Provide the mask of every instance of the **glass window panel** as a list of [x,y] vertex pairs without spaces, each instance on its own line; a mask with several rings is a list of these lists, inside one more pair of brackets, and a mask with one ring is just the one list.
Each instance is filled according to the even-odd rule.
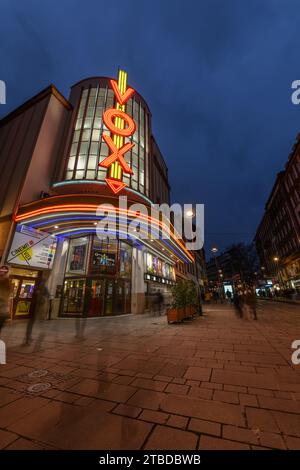
[[106,109],[113,107],[114,103],[114,98],[107,98],[106,107]]
[[132,179],[131,185],[132,189],[138,190],[137,189],[137,181],[133,180]]
[[92,133],[92,140],[95,141],[99,141],[100,139],[100,129],[94,129]]
[[88,89],[84,89],[82,93],[82,97],[85,98],[86,98],[88,91]]
[[102,181],[106,178],[107,174],[107,170],[98,170],[97,179],[101,181]]
[[71,155],[76,155],[77,151],[78,143],[73,143],[71,147],[70,154]]
[[70,156],[72,157],[69,157],[67,169],[69,170],[73,170],[74,168],[75,160],[75,156]]
[[89,153],[92,155],[97,155],[98,153],[98,142],[92,142],[91,144]]
[[140,171],[139,180],[140,184],[144,185],[144,178],[145,174],[144,176],[144,171]]
[[133,136],[133,140],[136,142],[138,142],[138,131],[137,129]]
[[97,91],[97,88],[94,87],[90,89],[90,97],[93,96],[95,96]]
[[81,129],[82,123],[82,119],[77,119],[75,127],[75,130]]
[[78,118],[82,118],[84,114],[84,107],[80,107],[78,113]]
[[133,166],[137,167],[138,165],[138,156],[137,154],[133,152],[132,157],[132,166]]
[[93,155],[90,155],[88,161],[88,169],[94,169],[96,166],[97,157]]
[[78,153],[83,154],[87,154],[88,150],[88,142],[82,142],[80,148],[80,152]]
[[67,171],[66,174],[66,180],[68,180],[72,179],[73,175],[73,171]]
[[84,129],[88,129],[92,127],[92,123],[93,119],[91,118],[86,118],[84,124]]
[[83,179],[84,175],[84,171],[80,170],[78,171],[76,171],[75,175],[75,179]]
[[93,127],[95,129],[100,129],[102,124],[102,119],[99,117],[95,117]]
[[80,130],[76,130],[74,133],[73,138],[73,142],[78,142],[79,140],[81,130],[80,132]]
[[79,170],[85,169],[86,165],[87,157],[87,155],[79,155],[77,163],[76,169]]
[[95,179],[95,170],[88,170],[86,173],[86,179]]
[[96,110],[95,116],[99,118],[103,118],[102,117],[104,111],[104,107],[97,107]]
[[108,89],[108,98],[110,98],[114,99],[114,93],[112,89]]
[[107,156],[109,151],[108,148],[107,144],[106,143],[102,141],[101,146],[101,150],[100,152],[101,156]]
[[98,96],[98,100],[100,96],[101,97],[105,96],[106,92],[106,88],[101,87],[99,90]]
[[94,107],[89,107],[87,108],[86,117],[93,117],[94,111]]
[[91,129],[86,129],[82,132],[82,136],[81,140],[83,141],[87,141],[90,140],[91,133]]

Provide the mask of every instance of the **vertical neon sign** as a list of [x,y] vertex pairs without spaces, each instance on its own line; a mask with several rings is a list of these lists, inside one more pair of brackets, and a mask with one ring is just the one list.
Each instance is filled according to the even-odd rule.
[[111,136],[103,134],[102,137],[108,146],[111,153],[98,165],[108,169],[108,176],[104,179],[108,185],[115,194],[122,190],[127,185],[123,180],[123,173],[129,174],[133,174],[132,170],[125,160],[124,155],[135,145],[128,142],[124,144],[124,138],[129,137],[134,134],[136,127],[134,120],[125,111],[127,102],[135,93],[134,89],[127,87],[127,74],[124,70],[119,70],[118,81],[114,80],[110,80],[111,86],[115,94],[116,100],[116,107],[108,109],[103,113],[103,119],[104,123],[111,133]]

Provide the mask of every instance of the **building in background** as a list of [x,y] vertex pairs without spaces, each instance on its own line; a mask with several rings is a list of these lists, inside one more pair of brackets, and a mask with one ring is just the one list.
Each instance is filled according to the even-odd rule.
[[[150,210],[152,203],[169,203],[170,195],[167,166],[152,133],[152,116],[147,104],[141,95],[127,86],[125,73],[120,70],[118,82],[101,76],[83,80],[73,86],[68,100],[52,85],[25,103],[0,121],[0,262],[9,264],[13,290],[13,318],[29,317],[34,307],[34,293],[41,280],[45,281],[52,298],[52,316],[96,316],[144,312],[146,294],[159,291],[167,293],[176,280],[175,266],[194,264],[194,255],[186,250],[184,240],[177,240],[172,233],[170,239],[141,239],[139,233],[143,226],[125,239],[115,238],[108,235],[101,240],[95,235],[99,221],[96,208],[101,204],[106,206],[108,217],[118,214],[118,234],[126,232],[128,221],[135,219],[129,210],[118,210],[118,195],[127,196],[128,204],[144,203]],[[157,220],[157,232],[165,230]],[[122,159],[120,155],[125,145],[127,150]]]
[[265,211],[256,233],[255,237],[255,241],[263,272],[265,276],[273,279],[273,283],[277,283],[282,288],[300,288],[300,139],[299,135],[283,171],[278,174],[270,195],[265,206]]

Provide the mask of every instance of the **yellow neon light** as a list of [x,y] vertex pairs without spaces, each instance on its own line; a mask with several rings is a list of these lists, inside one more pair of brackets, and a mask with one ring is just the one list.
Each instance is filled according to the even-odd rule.
[[[127,72],[123,71],[124,70],[119,70],[118,79],[118,86],[122,94],[124,94],[126,90],[127,86]],[[110,170],[110,177],[118,179],[122,179],[122,168],[117,161],[111,165]],[[114,143],[119,150],[122,147],[124,142],[124,137],[120,135],[114,134],[113,139]],[[116,117],[115,122],[115,126],[120,129],[124,129],[125,124],[123,119]],[[125,112],[125,105],[120,105],[117,101],[116,108],[117,109]]]

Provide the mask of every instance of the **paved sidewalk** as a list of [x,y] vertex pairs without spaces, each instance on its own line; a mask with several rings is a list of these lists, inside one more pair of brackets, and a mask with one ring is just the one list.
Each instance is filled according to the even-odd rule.
[[257,322],[237,319],[230,305],[210,305],[204,307],[204,316],[181,325],[168,325],[165,317],[133,316],[87,320],[83,340],[75,338],[74,320],[57,320],[36,325],[34,331],[35,341],[29,346],[22,346],[25,324],[21,322],[5,329],[3,338],[8,344],[7,365],[0,365],[0,448],[11,449],[261,449],[300,449],[300,366],[291,365],[291,342],[300,338],[300,313],[297,305],[260,303]]

